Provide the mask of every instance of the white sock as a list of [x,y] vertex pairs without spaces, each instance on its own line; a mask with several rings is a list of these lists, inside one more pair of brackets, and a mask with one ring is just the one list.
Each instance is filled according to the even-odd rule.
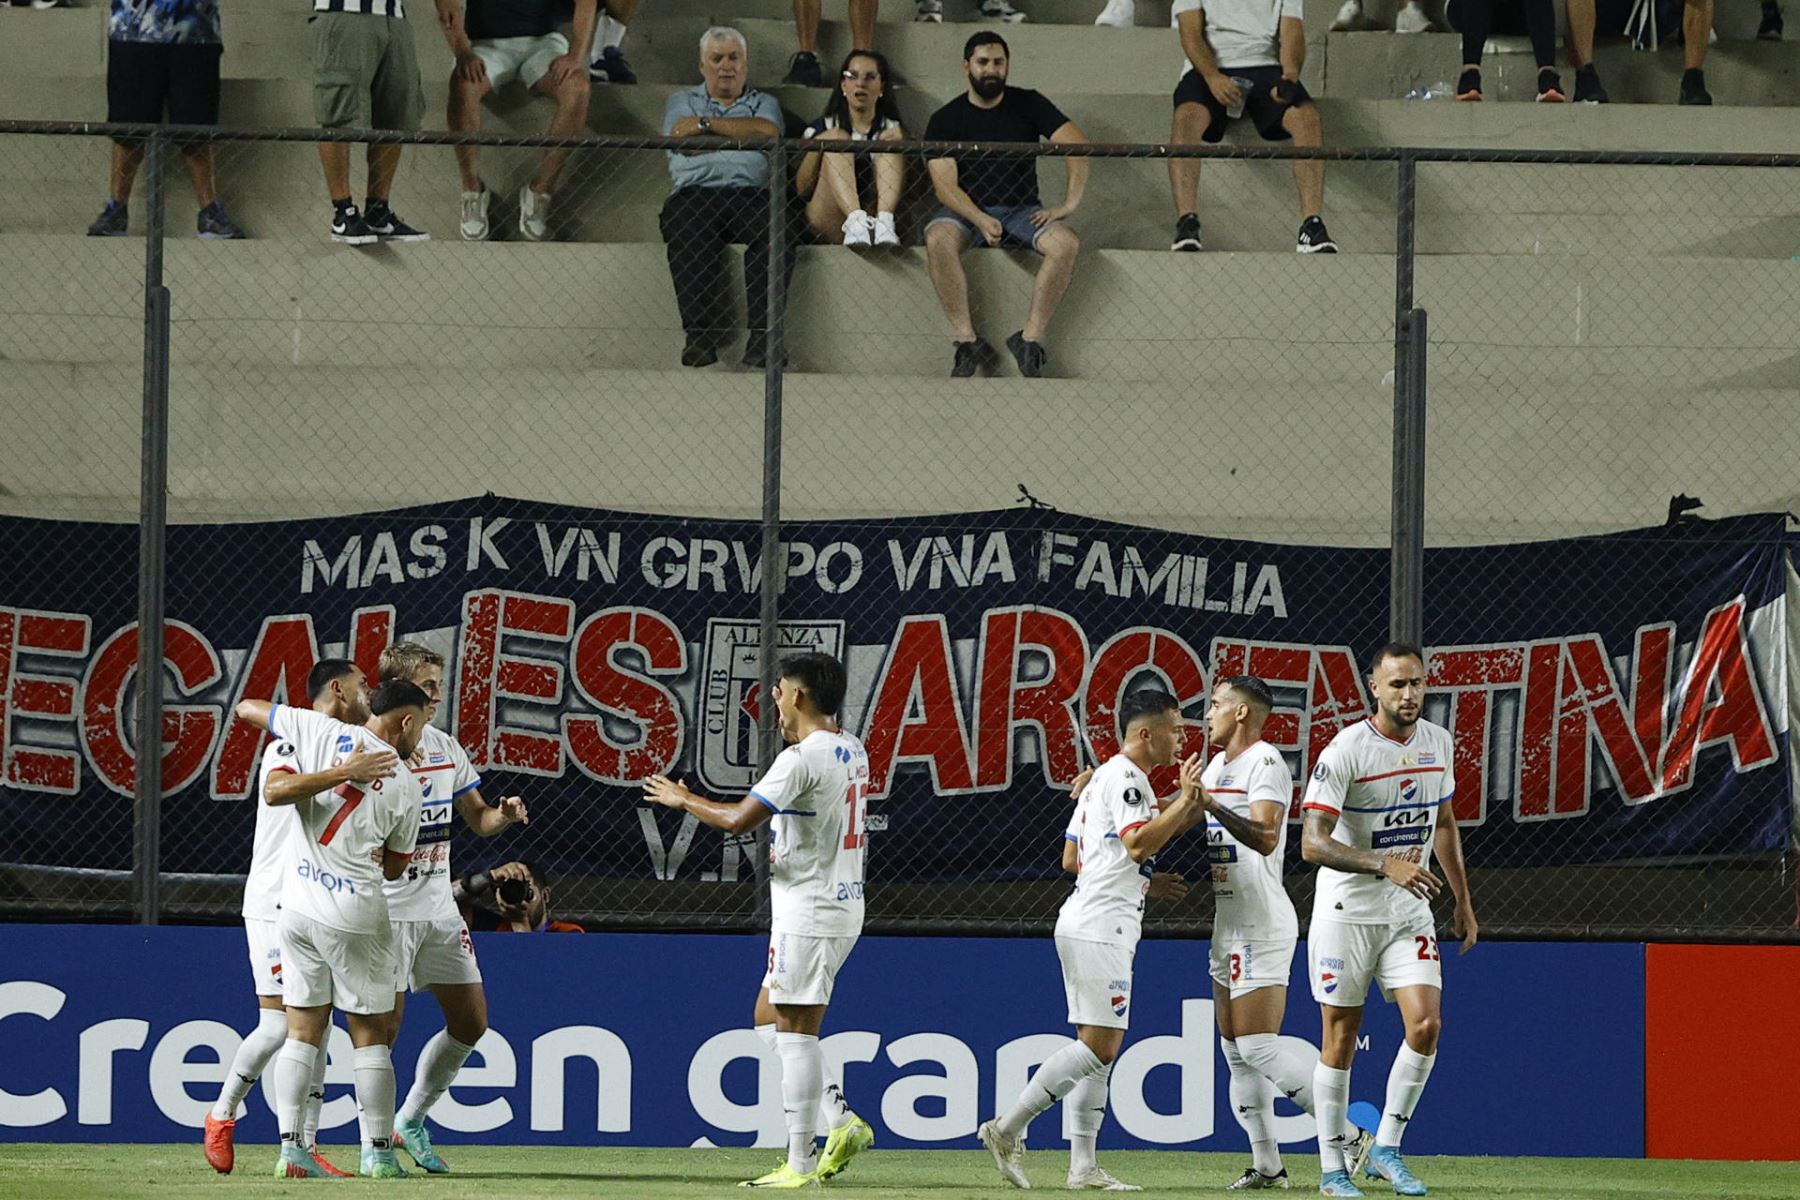
[[1105,1066],[1085,1044],[1077,1040],[1050,1056],[1034,1073],[1013,1107],[997,1121],[999,1129],[1010,1136],[1023,1137],[1031,1120],[1067,1096],[1082,1079],[1102,1070]]
[[1312,1086],[1316,1107],[1314,1113],[1318,1135],[1322,1172],[1344,1171],[1346,1167],[1343,1151],[1345,1147],[1346,1111],[1348,1107],[1350,1072],[1329,1067],[1321,1061],[1314,1069]]
[[788,1164],[795,1172],[810,1173],[817,1168],[816,1130],[823,1082],[823,1056],[817,1035],[777,1032],[777,1048],[781,1059],[783,1108],[789,1136]]
[[1376,1139],[1379,1144],[1396,1148],[1400,1146],[1406,1129],[1434,1067],[1436,1054],[1420,1055],[1403,1042],[1392,1065],[1387,1086],[1386,1103]]
[[305,1095],[302,1123],[302,1141],[304,1148],[311,1149],[316,1145],[316,1139],[325,1092],[325,1077],[329,1056],[325,1048],[320,1046],[308,1080]]
[[604,49],[619,47],[627,31],[627,26],[602,11],[596,23],[589,56],[590,62],[598,61],[602,56]]
[[[839,1080],[821,1054],[821,1074],[823,1085],[817,1128],[834,1131],[848,1124],[855,1118],[855,1114],[848,1104]],[[754,1026],[755,1034],[772,1050],[777,1050],[777,1025],[773,1023]]]
[[398,1116],[400,1122],[423,1121],[431,1108],[453,1083],[456,1075],[475,1049],[449,1036],[447,1031],[440,1031],[429,1042],[421,1055],[416,1076]]
[[1251,1142],[1254,1169],[1266,1176],[1276,1176],[1282,1169],[1280,1154],[1272,1132],[1275,1085],[1265,1074],[1255,1068],[1242,1056],[1239,1040],[1221,1038],[1220,1043],[1230,1071],[1229,1097],[1237,1120]]
[[391,1145],[396,1084],[389,1048],[383,1044],[356,1048],[354,1056],[355,1087],[359,1106],[359,1117],[363,1148],[388,1149]]
[[275,1073],[275,1104],[279,1131],[284,1147],[290,1144],[302,1149],[301,1116],[306,1091],[316,1056],[322,1056],[322,1050],[290,1037],[285,1042],[280,1052]]
[[605,16],[604,20],[605,32],[604,48],[619,48],[628,30],[625,24],[610,16]]
[[210,1115],[217,1120],[234,1120],[237,1108],[286,1041],[287,1020],[285,1011],[278,1009],[260,1009],[259,1021],[255,1029],[243,1040],[230,1065],[227,1077]]
[[1069,1124],[1071,1153],[1070,1168],[1071,1175],[1097,1167],[1096,1155],[1097,1138],[1105,1117],[1112,1064],[1103,1064],[1100,1069],[1082,1078],[1069,1092],[1064,1102]]

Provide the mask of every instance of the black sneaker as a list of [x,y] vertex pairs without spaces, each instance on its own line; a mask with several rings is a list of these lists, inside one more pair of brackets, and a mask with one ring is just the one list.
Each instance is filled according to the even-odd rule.
[[594,65],[604,73],[605,82],[618,85],[635,85],[638,79],[619,47],[611,46],[604,49],[601,57]]
[[1224,1190],[1247,1190],[1286,1189],[1291,1185],[1285,1167],[1275,1175],[1264,1175],[1252,1166],[1245,1170],[1244,1174],[1227,1186]]
[[717,349],[710,338],[697,334],[688,334],[680,359],[682,366],[698,368],[709,366],[718,361]]
[[1577,69],[1575,85],[1574,102],[1581,103],[1603,104],[1609,102],[1609,97],[1600,80],[1596,66],[1591,62]]
[[1563,91],[1559,72],[1550,66],[1539,70],[1537,80],[1537,103],[1567,103],[1567,97]]
[[1304,254],[1326,253],[1335,254],[1339,249],[1337,245],[1331,238],[1322,219],[1315,215],[1306,218],[1299,229],[1296,248],[1297,252]]
[[787,74],[783,79],[783,84],[815,88],[822,87],[824,83],[822,69],[815,53],[797,52],[792,56]]
[[1711,106],[1713,102],[1711,95],[1706,89],[1702,70],[1698,68],[1684,70],[1681,80],[1678,103],[1682,105]]
[[102,212],[87,229],[87,237],[125,237],[128,232],[128,205],[124,202],[109,197]]
[[951,378],[967,378],[975,376],[982,367],[990,360],[991,350],[981,338],[966,342],[959,341],[954,343],[955,352],[951,374]]
[[386,201],[370,199],[366,219],[370,229],[382,242],[424,242],[430,240],[430,235],[407,224],[397,216]]
[[1202,236],[1201,223],[1196,213],[1181,214],[1178,219],[1174,238],[1170,250],[1178,252],[1199,252],[1202,248]]
[[1774,0],[1764,0],[1761,9],[1761,22],[1755,35],[1757,40],[1770,41],[1782,41],[1784,26],[1781,8]]
[[237,240],[246,238],[246,234],[230,217],[219,201],[216,200],[197,213],[197,236],[202,239],[213,240]]
[[1040,342],[1025,339],[1021,329],[1008,336],[1006,344],[1013,356],[1021,374],[1028,378],[1037,378],[1042,376],[1047,357],[1044,348]]
[[331,239],[335,242],[353,245],[370,245],[380,240],[363,215],[351,201],[335,205],[331,229]]
[[1477,68],[1467,68],[1459,76],[1454,93],[1456,101],[1477,102],[1482,101],[1481,72]]

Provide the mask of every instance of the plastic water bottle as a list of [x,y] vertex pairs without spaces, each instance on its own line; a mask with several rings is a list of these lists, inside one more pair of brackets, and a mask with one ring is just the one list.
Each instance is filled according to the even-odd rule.
[[1454,98],[1454,90],[1452,84],[1446,80],[1440,80],[1431,84],[1415,86],[1406,93],[1405,100],[1437,100]]
[[1243,115],[1245,105],[1254,86],[1254,82],[1246,77],[1229,77],[1240,91],[1240,98],[1237,104],[1228,108],[1225,113],[1229,119],[1237,119]]

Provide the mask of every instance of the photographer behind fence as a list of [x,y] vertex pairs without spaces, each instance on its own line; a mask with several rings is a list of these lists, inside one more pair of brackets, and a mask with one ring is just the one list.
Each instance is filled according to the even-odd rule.
[[470,930],[476,932],[527,932],[585,933],[585,929],[577,923],[551,918],[551,889],[542,873],[528,860],[516,860],[488,870],[474,872],[453,881],[453,894]]

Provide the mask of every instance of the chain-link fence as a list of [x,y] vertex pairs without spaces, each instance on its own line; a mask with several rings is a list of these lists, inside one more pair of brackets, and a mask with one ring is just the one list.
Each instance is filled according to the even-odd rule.
[[[109,129],[29,126],[0,134],[0,160],[55,198],[0,235],[6,456],[8,583],[0,592],[6,775],[0,794],[0,906],[13,915],[229,919],[240,899],[262,735],[229,715],[243,696],[297,701],[319,656],[374,663],[392,640],[422,641],[448,659],[441,724],[476,758],[486,799],[524,795],[533,821],[490,842],[458,834],[456,871],[526,856],[551,878],[557,911],[596,927],[754,928],[763,916],[758,846],[638,805],[637,779],[664,769],[715,795],[742,794],[770,752],[766,646],[826,648],[850,668],[845,724],[870,747],[869,928],[1042,931],[1068,889],[1057,865],[1071,779],[1115,749],[1118,699],[1143,682],[1169,687],[1197,719],[1213,679],[1249,670],[1277,688],[1269,735],[1303,782],[1328,738],[1367,712],[1360,658],[1393,631],[1421,628],[1433,651],[1433,716],[1456,733],[1459,808],[1478,908],[1495,934],[1786,938],[1795,930],[1788,758],[1787,551],[1779,519],[1662,526],[1671,492],[1693,492],[1717,515],[1785,511],[1792,328],[1782,190],[1797,162],[1383,150],[1317,154],[1228,148],[739,144],[733,169],[693,187],[691,140],[413,135],[402,148],[390,212],[432,240],[339,246],[313,134],[207,133],[220,195],[249,240],[197,241],[181,133],[158,135],[144,183],[168,213],[145,243],[142,199],[125,238],[77,240],[67,196],[92,192]],[[167,552],[147,586],[165,597],[162,794],[136,797],[138,619],[142,470],[167,481]],[[1082,194],[1067,222],[1032,223],[1031,205],[997,232],[939,211],[946,160],[970,195],[1035,165],[1043,207]],[[1204,255],[1171,253],[1170,162],[1199,163]],[[1301,185],[1322,164],[1335,256],[1293,254]],[[868,247],[841,247],[847,214],[792,187],[794,178],[874,202]],[[1150,915],[1152,931],[1199,933],[1211,915],[1203,887]],[[1160,865],[1204,881],[1204,845],[1174,844]],[[1288,877],[1305,917],[1311,894],[1293,826]],[[568,150],[546,211],[531,194],[555,151]],[[167,344],[166,464],[158,453],[160,345]],[[354,197],[368,214],[363,146],[354,147]]]

